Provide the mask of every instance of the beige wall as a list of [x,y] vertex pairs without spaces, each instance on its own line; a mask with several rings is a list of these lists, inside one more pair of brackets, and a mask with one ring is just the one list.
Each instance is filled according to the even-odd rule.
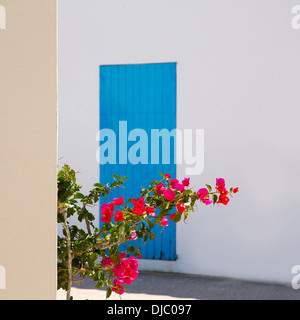
[[1,282],[3,288],[3,271],[0,277],[0,299],[56,299],[56,186],[57,130],[57,98],[56,75],[56,0],[0,0],[0,4],[6,8],[6,30],[0,30],[0,165],[0,265],[6,269],[6,290],[1,289]]

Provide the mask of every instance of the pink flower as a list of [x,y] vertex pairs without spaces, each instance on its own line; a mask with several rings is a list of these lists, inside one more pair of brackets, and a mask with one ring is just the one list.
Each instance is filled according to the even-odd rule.
[[122,285],[123,281],[119,279],[115,279],[114,278],[113,283],[112,291],[118,293],[120,295],[122,295],[125,291],[124,287]]
[[219,198],[217,203],[223,203],[221,204],[227,205],[230,200],[225,194],[220,194]]
[[127,284],[131,284],[137,277],[137,272],[133,271],[130,268],[127,273],[127,274],[122,277],[123,282]]
[[182,184],[178,184],[173,188],[177,190],[179,190],[182,194],[183,192],[185,188],[186,187]]
[[113,203],[114,205],[118,205],[119,206],[124,204],[123,196],[122,195],[118,198],[115,198],[113,201]]
[[216,203],[222,203],[226,206],[229,201],[229,198],[226,196],[228,193],[225,186],[225,180],[222,178],[217,178],[216,181],[216,188],[219,192],[220,194],[219,201]]
[[207,196],[208,192],[208,189],[204,188],[202,188],[198,190],[197,193],[197,197],[198,195],[197,199],[203,199]]
[[168,226],[168,219],[165,217],[164,217],[160,220],[159,225],[160,225],[164,227]]
[[138,262],[136,258],[134,257],[130,257],[125,260],[128,265],[131,269],[136,270],[138,269]]
[[136,258],[134,257],[130,257],[125,260],[122,261],[123,273],[118,277],[121,278],[123,282],[127,284],[131,284],[138,276],[138,263]]
[[113,271],[113,275],[117,277],[122,277],[124,273],[124,267],[125,267],[123,263],[121,261],[120,263],[114,266],[112,270]]
[[188,187],[190,184],[190,178],[184,178],[184,180],[182,182],[183,185]]
[[137,236],[136,232],[132,231],[132,235],[130,239],[128,240],[135,240]]
[[115,219],[114,217],[115,221],[116,222],[120,221],[124,221],[124,219],[123,212],[119,210],[117,210],[115,214]]
[[151,216],[155,216],[155,208],[150,206],[146,208],[146,213]]
[[137,215],[142,215],[143,214],[143,210],[142,209],[138,207],[134,207],[133,209],[133,213],[135,213]]
[[111,217],[112,219],[113,214],[103,214],[101,218],[101,222],[106,223],[112,222],[111,221]]
[[[123,254],[119,254],[120,258],[121,263],[126,256],[126,253],[121,253]],[[117,262],[116,260],[115,263]]]
[[145,199],[142,197],[140,197],[138,201],[137,199],[132,199],[132,203],[134,204],[133,213],[135,213],[137,215],[142,215],[145,210]]
[[156,190],[157,194],[163,194],[165,192],[166,188],[165,188],[163,183],[160,183],[162,184],[158,184],[156,187]]
[[179,202],[177,205],[177,208],[180,213],[183,213],[184,212],[186,208],[183,203]]
[[213,201],[208,198],[204,198],[203,200],[202,198],[202,202],[206,204],[207,205],[211,204],[212,202]]
[[138,263],[136,258],[134,257],[130,257],[124,260],[124,256],[120,255],[120,263],[116,264],[113,268],[112,271],[113,271],[113,275],[117,277],[117,279],[114,279],[113,285],[113,291],[121,294],[125,291],[124,290],[123,284],[131,284],[138,276]]
[[104,267],[111,266],[112,266],[113,263],[111,258],[109,257],[105,257],[102,259],[102,263]]
[[108,213],[112,213],[112,212],[114,209],[114,204],[112,203],[106,203],[108,204],[103,204],[101,207],[101,213],[103,214]]
[[227,188],[221,189],[223,188],[219,188],[218,190],[220,194],[227,195],[229,192],[225,189]]
[[179,183],[180,182],[176,179],[173,179],[173,181],[172,179],[170,183],[172,188],[175,189],[176,189],[176,187]]
[[139,208],[144,208],[145,206],[145,199],[142,197],[141,196],[138,200],[136,199],[132,199],[132,203],[136,206],[141,207]]
[[101,220],[103,223],[107,223],[111,222],[111,219],[113,215],[114,205],[113,203],[109,203],[107,204],[103,204],[101,207],[101,213],[102,215]]
[[176,195],[174,191],[170,189],[168,189],[164,194],[164,198],[170,201],[171,202],[173,201]]
[[171,179],[171,175],[167,173],[165,174],[166,178]]
[[219,189],[222,189],[220,190],[225,189],[225,180],[222,178],[217,178],[216,181],[216,187],[219,191]]
[[233,189],[233,193],[235,193],[239,192],[239,188],[238,187]]
[[173,190],[174,189],[178,190],[182,193],[183,192],[185,187],[184,184],[180,184],[178,180],[176,179],[172,179],[170,183]]

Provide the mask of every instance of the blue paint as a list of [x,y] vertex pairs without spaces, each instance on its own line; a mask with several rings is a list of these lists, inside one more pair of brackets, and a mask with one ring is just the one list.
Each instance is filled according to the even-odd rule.
[[[113,197],[123,195],[124,199],[139,198],[141,187],[148,187],[151,181],[160,179],[158,172],[169,173],[174,179],[176,175],[176,167],[174,157],[174,146],[171,142],[170,159],[170,164],[163,164],[161,152],[159,164],[151,164],[151,129],[166,129],[170,131],[176,128],[176,63],[156,63],[154,64],[119,65],[110,65],[100,66],[100,129],[108,128],[113,130],[116,134],[117,139],[116,158],[116,164],[110,164],[100,165],[100,182],[104,184],[113,182],[112,174],[128,177],[126,189],[118,190]],[[155,227],[154,232],[160,235],[156,240],[148,241],[145,246],[140,239],[131,243],[141,247],[142,258],[151,259],[176,260],[176,224],[171,222],[162,232],[160,226]],[[127,121],[127,136],[132,129],[142,128],[148,135],[148,164],[131,164],[125,155],[137,141],[127,141],[126,132],[126,122],[119,128],[120,121]],[[122,134],[119,139],[120,128]]]

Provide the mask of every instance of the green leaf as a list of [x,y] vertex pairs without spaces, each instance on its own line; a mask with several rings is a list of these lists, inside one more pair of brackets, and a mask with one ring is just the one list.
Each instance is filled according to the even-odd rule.
[[98,281],[98,282],[95,287],[95,288],[99,289],[103,287],[104,286],[104,282],[102,281]]
[[117,174],[115,174],[111,176],[118,180],[122,179],[119,177],[121,176],[116,175]]
[[129,233],[130,229],[130,228],[129,224],[125,224],[125,233]]
[[160,172],[159,173],[165,180],[166,178],[165,174],[164,174]]
[[84,195],[83,194],[78,192],[78,193],[75,194],[75,198],[80,199],[84,198]]
[[192,192],[193,194],[193,191],[189,189],[185,190],[184,189],[183,195],[186,196],[191,194]]
[[155,234],[154,233],[150,233],[150,240],[156,239],[155,238]]
[[117,262],[115,263],[118,264],[120,263],[120,257],[118,253],[116,251],[115,253],[111,255],[112,260]]
[[150,231],[153,227],[153,225],[152,220],[151,222],[149,219],[148,224],[150,228]]
[[156,218],[154,223],[156,224],[159,223],[159,222],[162,218],[164,216],[164,212],[160,212],[158,216]]
[[113,272],[110,272],[109,275],[108,279],[108,283],[111,283],[111,281],[110,281],[113,277]]
[[138,257],[140,253],[139,251],[134,251],[133,254],[134,256]]
[[139,231],[136,231],[137,236],[138,238],[142,238],[143,236],[143,232]]
[[210,185],[206,184],[207,188],[209,191],[210,193],[212,191],[212,187]]
[[104,186],[103,185],[99,183],[95,183],[94,186],[99,188],[103,188]]
[[178,212],[174,217],[172,221],[176,223],[180,221],[181,219],[182,213]]
[[184,212],[184,221],[186,221],[187,217],[188,219],[189,213],[188,212]]
[[150,186],[151,186],[157,183],[157,180],[153,180],[150,184]]
[[88,215],[88,220],[91,221],[95,220],[95,218],[93,214],[89,212]]
[[129,253],[135,252],[133,251],[135,250],[133,246],[129,246],[127,250]]
[[111,296],[112,292],[112,289],[113,288],[109,287],[107,289],[106,295],[106,299],[107,299]]
[[212,198],[213,200],[213,204],[215,204],[217,202],[218,198],[217,194],[214,194]]

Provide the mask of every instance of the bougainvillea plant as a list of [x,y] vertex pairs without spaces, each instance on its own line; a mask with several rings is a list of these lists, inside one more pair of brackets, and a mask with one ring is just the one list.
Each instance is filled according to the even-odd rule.
[[[217,177],[214,189],[209,185],[194,192],[190,187],[190,177],[180,181],[171,177],[168,173],[160,173],[161,177],[160,181],[153,180],[148,188],[141,189],[140,195],[136,198],[125,200],[122,195],[118,198],[112,198],[114,189],[122,188],[127,178],[114,175],[114,180],[111,184],[103,185],[99,183],[94,184],[94,188],[85,195],[80,192],[82,187],[77,184],[75,171],[65,164],[58,173],[58,196],[57,215],[58,223],[62,225],[63,236],[58,236],[58,261],[57,265],[58,289],[63,288],[66,292],[66,299],[71,300],[71,283],[77,283],[88,277],[94,279],[96,288],[106,287],[106,298],[110,298],[112,291],[122,295],[130,284],[138,277],[138,260],[141,256],[140,248],[134,244],[135,239],[141,238],[144,242],[156,239],[153,229],[156,224],[167,227],[169,223],[176,223],[181,220],[186,221],[189,216],[196,208],[198,203],[208,205],[220,204],[227,205],[232,195],[238,192],[238,188],[226,188],[224,179]],[[102,224],[100,228],[94,225],[95,216],[88,210],[98,204],[102,198],[100,210]],[[125,251],[121,251],[119,246],[123,243],[127,244]],[[82,223],[70,224],[75,219]]]

